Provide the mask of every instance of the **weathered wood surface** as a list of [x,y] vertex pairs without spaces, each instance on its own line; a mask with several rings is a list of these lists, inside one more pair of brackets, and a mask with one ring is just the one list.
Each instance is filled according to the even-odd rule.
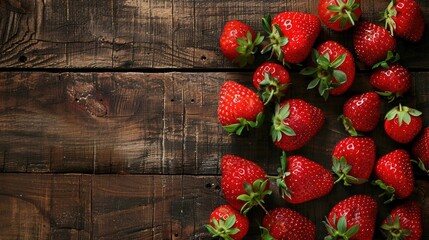
[[[317,0],[305,1],[213,1],[191,0],[170,1],[150,0],[145,1],[131,0],[100,0],[82,1],[60,0],[1,0],[0,5],[0,67],[7,68],[159,68],[233,68],[232,64],[223,57],[218,47],[218,41],[223,24],[228,20],[237,19],[247,23],[258,31],[263,31],[260,22],[262,17],[270,14],[274,15],[285,10],[291,10],[317,14]],[[416,44],[409,44],[403,41],[398,41],[398,52],[402,53],[405,66],[418,69],[428,69],[429,61],[426,56],[429,51],[429,34],[427,30],[422,41]],[[362,2],[363,14],[362,19],[377,21],[380,13],[387,6],[387,1],[367,0]],[[317,42],[335,38],[352,50],[351,31],[344,33],[335,33],[324,28]],[[425,15],[429,15],[429,1],[417,0],[423,10]],[[409,50],[415,53],[411,55],[406,54]]]

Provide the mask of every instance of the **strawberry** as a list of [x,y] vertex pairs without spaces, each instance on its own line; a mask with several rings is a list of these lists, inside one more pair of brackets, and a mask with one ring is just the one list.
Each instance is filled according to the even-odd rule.
[[284,101],[280,104],[277,104],[275,108],[275,113],[272,119],[273,123],[271,130],[272,140],[277,147],[285,151],[292,151],[301,148],[313,138],[321,129],[325,121],[325,116],[321,109],[316,107],[305,101],[300,99],[290,99]]
[[271,17],[265,18],[262,19],[264,29],[269,35],[270,43],[263,48],[261,52],[262,54],[271,51],[270,59],[275,53],[277,60],[284,64],[289,63],[299,63],[306,59],[310,53],[311,49],[321,30],[321,24],[319,18],[315,15],[299,12],[282,12],[274,17],[271,22]]
[[422,212],[420,207],[418,203],[414,201],[410,200],[406,202],[399,205],[392,210],[388,216],[383,222],[381,228],[385,236],[389,239],[396,239],[417,240],[421,239],[423,230],[422,229],[423,225],[422,220]]
[[296,155],[297,156],[291,156],[287,158],[284,150],[281,159],[281,166],[278,170],[278,176],[269,176],[269,178],[275,180],[282,196],[287,202],[297,204],[310,201],[324,196],[330,192],[334,184],[334,179],[330,171],[329,171],[319,164],[304,157]]
[[243,158],[233,155],[226,155],[222,157],[221,162],[222,175],[221,182],[222,190],[225,198],[231,206],[245,214],[254,206],[259,204],[263,209],[264,200],[265,196],[271,194],[268,183],[267,174],[262,168],[255,163]]
[[218,110],[218,117],[221,124],[226,131],[232,134],[233,133],[240,135],[244,128],[255,127],[259,127],[263,121],[263,114],[264,106],[257,94],[240,84],[229,80],[224,83],[221,89]]
[[391,34],[405,39],[412,42],[416,42],[420,41],[423,35],[424,29],[425,24],[423,14],[420,7],[416,1],[412,0],[391,0],[388,6],[384,11],[382,20],[386,21],[385,22],[385,28],[389,30]]
[[412,150],[413,156],[419,161],[413,160],[413,162],[417,163],[420,169],[429,174],[429,127],[425,127],[427,128],[424,128],[422,133],[417,139],[414,143],[412,147]]
[[316,225],[309,219],[297,212],[291,209],[283,207],[279,207],[271,210],[263,217],[261,230],[263,228],[262,239],[265,240],[271,239],[282,240],[307,240],[316,239]]
[[410,156],[405,150],[401,149],[397,149],[382,156],[377,162],[375,166],[375,174],[378,179],[374,181],[374,184],[379,186],[382,190],[386,191],[381,195],[386,195],[390,198],[385,202],[390,202],[395,199],[402,199],[406,198],[411,195],[413,190],[414,180],[411,163]]
[[398,142],[404,144],[411,142],[414,137],[419,133],[422,128],[422,123],[421,112],[415,109],[400,105],[393,108],[386,114],[385,118],[384,127],[385,131],[389,137]]
[[377,202],[369,195],[354,195],[337,203],[331,210],[328,217],[324,223],[327,229],[329,235],[323,239],[327,240],[342,239],[358,240],[372,240],[373,238],[377,214],[378,208]]
[[264,103],[265,104],[271,101],[273,96],[278,103],[284,95],[288,86],[290,82],[290,77],[288,71],[281,65],[276,63],[266,62],[259,66],[256,70],[253,75],[253,84],[258,91],[259,95]]
[[249,229],[249,222],[248,218],[235,209],[228,205],[222,205],[213,210],[210,216],[210,223],[205,225],[207,229],[212,235],[212,237],[218,237],[222,239],[239,240],[243,239],[247,233]]
[[391,51],[393,52],[396,46],[396,41],[394,37],[392,37],[388,31],[382,27],[370,22],[366,21],[361,21],[357,26],[353,36],[354,49],[358,59],[364,64],[368,66],[372,66],[378,62],[386,59],[388,52]]
[[380,67],[374,70],[370,77],[369,83],[377,90],[382,92],[379,94],[386,97],[391,101],[397,97],[402,96],[410,90],[411,86],[411,80],[412,82],[411,76],[408,71],[405,67],[398,63],[391,64],[387,64],[387,68]]
[[312,51],[312,60],[311,64],[312,66],[304,68],[300,73],[304,75],[308,75],[313,76],[313,80],[308,85],[307,89],[312,89],[318,86],[318,93],[326,100],[330,94],[335,95],[340,95],[346,92],[352,84],[355,78],[355,63],[352,54],[344,47],[340,44],[334,41],[326,41]]
[[360,0],[320,0],[318,6],[318,13],[322,22],[332,29],[336,31],[343,31],[353,27],[360,17],[362,13],[362,10],[360,4]]
[[265,38],[258,33],[255,35],[254,31],[252,28],[240,21],[232,20],[227,22],[224,26],[223,30],[220,37],[220,44],[221,50],[224,56],[228,59],[236,63],[242,68],[248,64],[253,64],[254,60],[254,54],[258,51],[257,47],[263,40]]
[[345,128],[351,136],[355,136],[359,135],[358,131],[363,132],[369,132],[375,129],[377,125],[380,120],[381,112],[381,100],[378,94],[374,92],[369,92],[361,94],[355,95],[350,98],[344,103],[343,108],[343,114],[338,118],[342,121]]
[[374,140],[369,137],[346,137],[337,143],[333,152],[333,166],[332,168],[333,172],[337,174],[339,178],[336,182],[343,180],[345,186],[350,186],[350,184],[360,184],[366,182],[372,173],[376,157],[376,146]]

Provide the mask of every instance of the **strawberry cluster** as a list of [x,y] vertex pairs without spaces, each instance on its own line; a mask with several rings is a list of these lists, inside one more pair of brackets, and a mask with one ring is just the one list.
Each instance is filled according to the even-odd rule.
[[[282,12],[273,17],[262,18],[262,24],[267,36],[257,33],[245,23],[235,20],[226,23],[220,38],[220,46],[224,56],[240,66],[254,63],[256,53],[269,54],[268,60],[258,66],[254,72],[252,81],[255,91],[232,80],[225,81],[220,90],[218,117],[223,128],[230,134],[240,134],[262,125],[267,104],[274,104],[271,116],[271,135],[274,146],[283,151],[276,176],[270,176],[256,163],[232,154],[224,155],[221,160],[221,189],[228,204],[220,206],[213,211],[206,227],[213,237],[225,239],[243,239],[249,229],[249,220],[246,214],[254,207],[261,207],[265,213],[260,226],[262,239],[316,239],[316,225],[305,216],[289,208],[282,207],[266,210],[265,199],[272,193],[270,182],[276,185],[283,199],[290,204],[299,204],[323,197],[329,193],[337,182],[342,182],[346,187],[369,182],[382,188],[386,203],[399,199],[408,200],[393,209],[380,228],[389,239],[420,239],[422,234],[421,207],[409,198],[414,189],[413,161],[429,175],[429,127],[422,129],[422,112],[404,105],[402,97],[410,90],[412,78],[406,68],[399,63],[395,36],[414,42],[421,40],[424,29],[424,19],[418,4],[413,0],[392,0],[383,13],[384,27],[360,19],[362,12],[360,0],[320,0],[318,8],[319,16],[300,12]],[[369,82],[374,90],[349,97],[343,105],[343,112],[338,118],[349,135],[335,145],[332,155],[332,169],[328,170],[318,163],[300,155],[287,156],[287,152],[300,149],[316,136],[325,124],[325,115],[323,110],[300,98],[285,98],[291,79],[286,67],[307,65],[301,68],[300,74],[311,78],[306,89],[316,89],[325,102],[330,95],[342,95],[350,88],[356,78],[355,56],[362,65],[372,68]],[[378,209],[377,201],[371,195],[357,194],[346,198],[336,204],[331,210],[323,223],[327,232],[325,239],[373,239]],[[383,127],[386,135],[400,144],[413,143],[412,154],[401,148],[377,158],[376,143],[372,137],[364,135],[373,131],[380,122],[383,106],[393,102],[399,103],[385,114]],[[339,43],[331,40],[312,48],[322,29],[322,23],[336,31],[344,31],[353,27],[353,53]],[[370,181],[372,175],[376,178]]]

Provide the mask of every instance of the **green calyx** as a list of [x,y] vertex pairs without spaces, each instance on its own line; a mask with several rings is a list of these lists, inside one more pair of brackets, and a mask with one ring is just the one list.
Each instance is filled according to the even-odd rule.
[[362,134],[357,132],[357,130],[353,127],[353,123],[350,118],[345,117],[344,115],[340,115],[338,118],[342,123],[345,129],[349,134],[349,135],[354,136],[362,136]]
[[334,183],[340,182],[342,180],[344,185],[346,186],[350,186],[353,184],[361,184],[367,181],[366,179],[359,178],[349,175],[350,170],[353,169],[351,165],[347,163],[347,161],[345,157],[341,157],[340,159],[333,157],[333,163],[332,170],[338,177],[338,178]]
[[[312,60],[318,67],[307,67],[301,70],[300,74],[307,76],[312,76],[315,78],[308,84],[307,89],[312,89],[318,86],[318,92],[326,101],[329,96],[329,92],[343,84],[347,81],[347,75],[343,71],[336,69],[343,64],[347,55],[346,53],[342,54],[335,59],[331,63],[329,54],[320,55],[316,49],[313,49],[311,54]],[[332,82],[335,77],[336,82]]]
[[420,159],[417,161],[413,159],[411,161],[415,163],[422,171],[427,173],[429,177],[429,169],[427,168],[426,167],[423,161]]
[[285,95],[284,92],[287,88],[289,84],[280,84],[279,80],[268,73],[264,73],[264,80],[259,83],[258,92],[258,93],[262,100],[265,106],[267,104],[274,98],[276,102],[280,102],[281,98]]
[[392,51],[388,51],[388,52],[385,59],[373,65],[372,69],[377,69],[375,68],[381,67],[385,69],[389,69],[389,63],[394,63],[400,60],[400,56],[399,54]]
[[385,119],[390,121],[391,120],[395,119],[397,116],[399,126],[400,126],[404,123],[408,125],[410,124],[412,115],[414,117],[422,116],[422,112],[419,111],[415,109],[407,107],[408,106],[403,106],[399,104],[400,105],[393,108],[385,115]]
[[393,101],[397,98],[403,97],[401,93],[395,93],[388,91],[381,92],[379,91],[375,91],[377,94],[383,97],[387,98],[388,103],[394,102]]
[[271,52],[269,58],[270,59],[272,58],[274,54],[277,56],[277,60],[285,65],[287,64],[284,60],[284,56],[281,47],[286,45],[289,41],[288,37],[284,36],[281,30],[279,25],[275,24],[271,24],[271,17],[269,16],[265,18],[262,18],[262,25],[264,29],[269,35],[268,37],[270,41],[261,51],[262,55],[268,52]]
[[233,227],[236,222],[236,217],[233,213],[225,220],[221,218],[219,221],[213,218],[212,221],[213,226],[209,224],[206,224],[205,226],[212,236],[213,238],[218,237],[222,239],[228,240],[232,240],[235,239],[231,237],[232,235],[237,234],[240,230],[237,228],[233,228]]
[[279,189],[281,197],[284,198],[289,197],[287,198],[292,199],[290,191],[287,186],[285,180],[291,173],[286,171],[287,167],[287,157],[285,152],[283,151],[280,159],[281,165],[282,166],[277,169],[278,175],[276,176],[267,176],[270,180],[275,180],[276,184]]
[[224,126],[222,127],[230,134],[242,135],[241,134],[245,128],[247,130],[249,130],[251,128],[257,128],[261,126],[264,120],[264,116],[263,112],[261,112],[257,115],[256,120],[257,121],[252,121],[242,118],[238,118],[239,123],[236,123]]
[[261,44],[264,39],[264,36],[261,36],[259,32],[257,34],[254,40],[253,37],[250,31],[247,31],[246,36],[246,38],[236,38],[236,41],[238,45],[235,51],[239,53],[239,56],[235,58],[233,62],[237,63],[240,67],[244,67],[248,64],[253,64],[254,62],[255,57],[254,56],[258,50],[257,46]]
[[389,215],[387,219],[387,223],[382,225],[380,228],[381,228],[387,240],[401,240],[406,239],[406,237],[411,235],[412,231],[410,230],[401,228],[399,216],[395,216],[394,220],[390,215]]
[[359,226],[360,225],[356,224],[347,229],[347,221],[344,215],[340,217],[337,222],[336,216],[337,217],[335,213],[333,217],[333,222],[335,226],[335,227],[331,225],[328,219],[326,217],[326,221],[323,221],[324,224],[327,230],[329,235],[324,238],[326,240],[333,240],[340,239],[347,240],[353,237],[359,230]]
[[380,187],[384,192],[379,195],[380,198],[385,195],[389,198],[383,203],[389,203],[395,200],[396,199],[395,194],[395,189],[391,186],[386,185],[382,180],[378,179],[374,181],[373,180],[372,184]]
[[395,7],[396,2],[395,0],[391,0],[389,4],[385,10],[381,13],[381,17],[380,21],[385,21],[385,28],[389,31],[392,36],[394,35],[394,31],[396,28],[396,24],[392,17],[396,17],[397,16],[397,12]]
[[247,183],[248,182],[243,183],[244,190],[246,191],[246,194],[238,195],[237,199],[245,202],[242,207],[240,211],[242,214],[246,215],[249,210],[254,206],[259,205],[266,213],[268,212],[265,208],[263,204],[265,203],[264,201],[264,197],[271,194],[273,192],[270,190],[265,190],[267,186],[268,182],[268,179],[264,180],[260,179],[258,179],[253,182],[253,184]]
[[259,227],[261,231],[261,239],[264,240],[276,240],[275,238],[271,236],[268,229],[264,227],[260,226]]
[[358,20],[358,19],[357,15],[353,13],[353,11],[359,8],[360,4],[355,2],[355,0],[349,0],[345,3],[341,0],[337,0],[337,5],[331,5],[327,7],[328,10],[336,13],[329,21],[332,23],[339,21],[340,21],[340,28],[344,29],[347,23],[350,22],[350,24],[354,26],[356,21]]
[[290,110],[290,104],[288,103],[282,107],[278,104],[275,105],[275,113],[273,116],[272,120],[273,124],[271,127],[272,142],[279,141],[282,139],[283,134],[289,136],[295,136],[296,134],[292,128],[284,124],[284,120],[289,117],[290,113],[289,108]]

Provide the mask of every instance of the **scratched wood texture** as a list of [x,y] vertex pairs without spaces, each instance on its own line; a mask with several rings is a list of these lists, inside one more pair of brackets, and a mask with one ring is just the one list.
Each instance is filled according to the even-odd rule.
[[[251,79],[254,66],[239,70],[223,57],[217,44],[223,24],[229,19],[240,19],[262,32],[260,17],[289,10],[317,13],[317,1],[222,1],[180,0],[176,1],[140,0],[0,0],[0,239],[164,239],[211,239],[203,226],[214,208],[225,203],[220,186],[219,160],[223,154],[232,153],[256,162],[272,175],[276,172],[280,151],[272,145],[269,134],[271,106],[266,107],[267,118],[262,127],[240,137],[228,136],[219,125],[216,114],[219,90],[222,83],[230,79],[252,88]],[[331,97],[326,103],[313,91],[304,90],[309,80],[292,71],[289,98],[301,98],[323,109],[327,118],[325,127],[307,146],[289,154],[301,154],[329,168],[333,146],[346,135],[337,119],[344,101],[352,95],[372,90],[368,82],[370,71],[357,63],[360,70],[350,91],[343,96]],[[422,41],[410,45],[398,39],[398,51],[401,55],[401,63],[411,71],[414,86],[403,102],[429,113],[429,62],[426,58],[429,48],[429,31],[425,31]],[[352,194],[365,193],[377,197],[378,190],[369,184],[353,188],[335,187],[329,195],[308,203],[297,205],[286,204],[276,193],[267,200],[267,207],[286,206],[299,211],[317,224],[318,239],[322,239],[326,231],[321,222],[334,204]],[[429,178],[414,168],[417,183],[412,197],[422,204],[424,225],[429,226]],[[400,145],[389,139],[382,130],[380,126],[371,135],[376,140],[378,157],[396,148],[410,149],[410,145]],[[375,21],[387,1],[368,0],[363,2],[363,19]],[[324,28],[316,43],[333,38],[352,50],[351,31],[336,33]],[[255,239],[259,232],[257,225],[263,213],[256,209],[250,213],[252,228],[247,239]],[[377,224],[397,204],[383,205],[379,199],[380,208]],[[425,15],[426,27],[429,20],[429,1],[417,0]],[[424,126],[429,126],[429,115],[423,114]],[[383,103],[383,113],[394,105]],[[424,239],[429,239],[429,228],[425,226]],[[265,60],[265,56],[258,56],[258,64]],[[378,231],[375,239],[382,239]]]

